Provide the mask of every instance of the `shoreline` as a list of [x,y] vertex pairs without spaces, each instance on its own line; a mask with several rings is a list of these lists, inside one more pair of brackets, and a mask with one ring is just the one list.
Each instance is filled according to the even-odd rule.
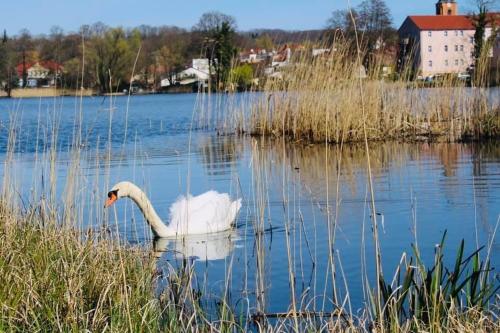
[[13,89],[11,92],[11,96],[9,97],[7,95],[4,91],[0,92],[0,98],[28,98],[47,97],[75,96],[81,96],[79,95],[88,96],[94,96],[95,92],[90,89],[79,90],[73,89],[68,89],[46,88],[27,88],[23,89]]

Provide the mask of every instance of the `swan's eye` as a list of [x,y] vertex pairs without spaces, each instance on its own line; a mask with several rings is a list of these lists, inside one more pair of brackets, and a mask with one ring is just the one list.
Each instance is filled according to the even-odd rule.
[[108,198],[112,199],[110,198],[114,197],[112,196],[117,197],[118,190],[116,190],[108,192],[108,196],[107,194]]

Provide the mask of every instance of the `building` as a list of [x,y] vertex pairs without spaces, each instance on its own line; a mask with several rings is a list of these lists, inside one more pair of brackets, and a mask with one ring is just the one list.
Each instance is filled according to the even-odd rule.
[[43,61],[45,62],[24,63],[26,64],[21,63],[16,66],[17,75],[20,79],[18,84],[23,87],[23,72],[26,71],[27,82],[26,87],[52,86],[56,85],[57,78],[60,78],[63,68],[60,64],[52,61]]
[[[470,71],[474,65],[474,38],[475,30],[473,17],[469,15],[458,15],[458,3],[454,0],[439,0],[436,4],[436,15],[409,15],[398,30],[400,41],[400,64],[411,65],[418,75],[424,77],[431,77],[438,74],[463,73]],[[489,23],[485,32],[485,39],[490,37],[494,27],[500,20],[499,13],[491,13],[489,17]],[[489,56],[498,58],[498,40]],[[499,59],[492,59],[495,64]]]
[[[188,85],[197,84],[203,86],[207,86],[210,77],[210,73],[209,60],[205,58],[199,59],[192,59],[192,66],[187,68],[179,73],[178,73],[170,78],[165,78],[161,80],[160,84],[161,88],[165,88],[176,84],[183,85]],[[174,82],[170,82],[171,79]]]

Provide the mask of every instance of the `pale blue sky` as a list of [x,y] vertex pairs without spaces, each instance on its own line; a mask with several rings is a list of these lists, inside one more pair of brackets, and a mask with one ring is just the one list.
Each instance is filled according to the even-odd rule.
[[[10,35],[17,34],[22,28],[26,28],[34,34],[49,33],[52,26],[57,25],[67,31],[77,31],[81,25],[94,23],[100,21],[110,26],[134,27],[143,24],[155,26],[164,25],[174,25],[189,28],[195,24],[203,12],[217,10],[236,17],[239,30],[248,30],[258,28],[277,28],[291,30],[301,30],[322,28],[333,10],[348,7],[348,0],[246,0],[211,0],[207,1],[193,0],[174,1],[170,0],[19,0],[0,0],[0,30],[6,29]],[[408,14],[433,14],[436,0],[385,0],[392,12],[395,28],[399,26]],[[459,1],[461,13],[472,10],[472,0]],[[352,6],[356,5],[362,0],[352,0]]]

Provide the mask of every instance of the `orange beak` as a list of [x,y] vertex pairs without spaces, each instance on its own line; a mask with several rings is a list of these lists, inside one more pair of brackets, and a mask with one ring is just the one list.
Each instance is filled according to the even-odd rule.
[[104,207],[107,208],[113,204],[113,203],[117,201],[117,199],[118,199],[116,194],[112,192],[111,191],[108,195],[108,199],[107,199]]

